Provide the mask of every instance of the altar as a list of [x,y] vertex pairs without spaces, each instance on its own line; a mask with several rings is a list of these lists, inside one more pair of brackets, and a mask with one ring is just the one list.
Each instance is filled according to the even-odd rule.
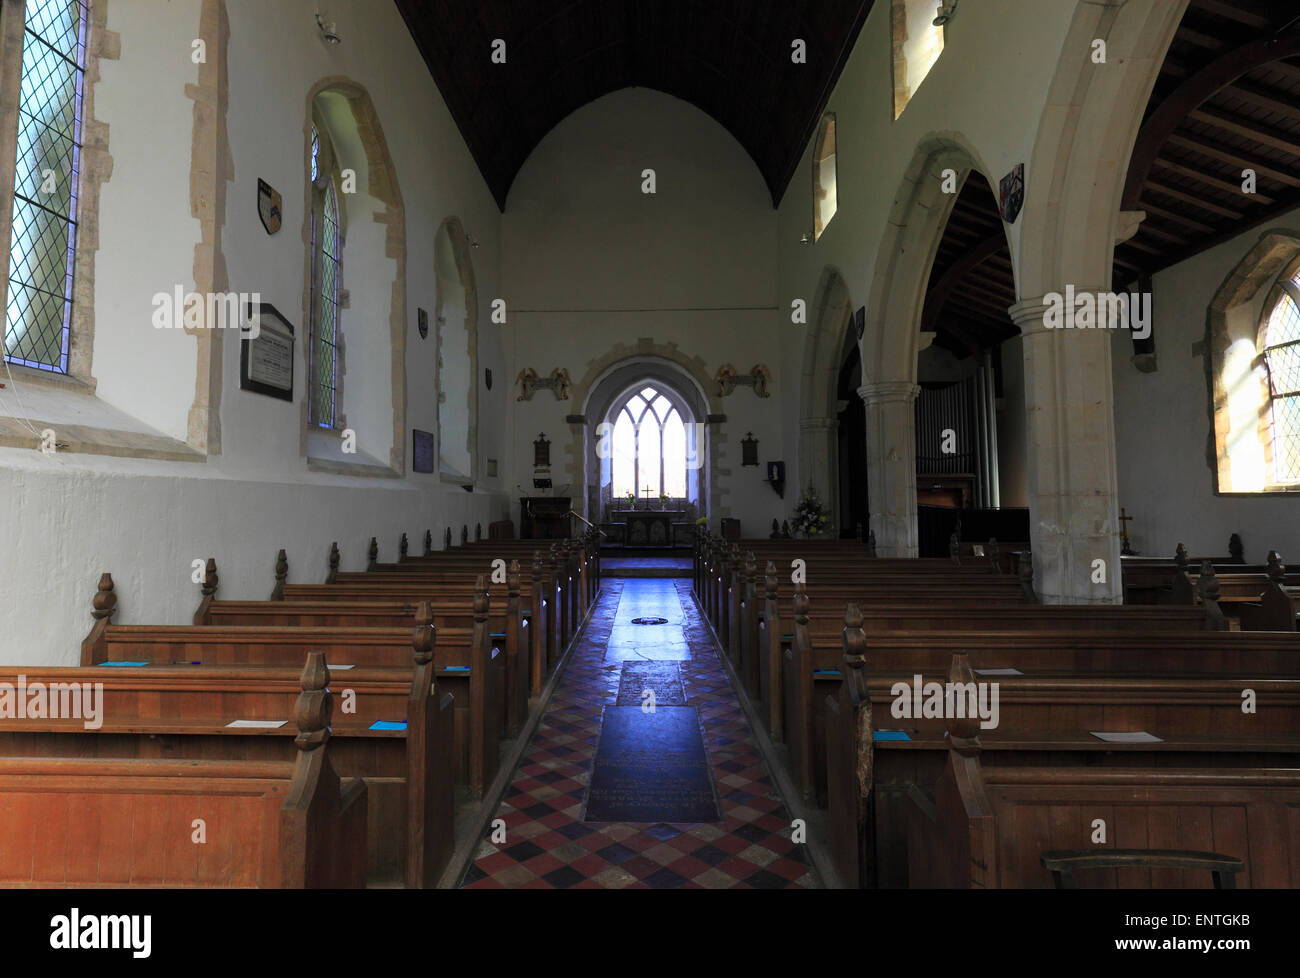
[[612,515],[614,523],[623,523],[625,527],[623,540],[626,546],[654,546],[672,547],[674,543],[673,532],[673,524],[683,521],[687,515],[685,510],[634,510],[615,510]]

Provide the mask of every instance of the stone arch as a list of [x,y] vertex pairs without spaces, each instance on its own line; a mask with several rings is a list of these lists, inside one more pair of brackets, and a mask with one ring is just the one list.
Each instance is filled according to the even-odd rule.
[[839,488],[836,428],[837,381],[844,347],[852,318],[852,300],[843,276],[835,267],[825,266],[816,293],[804,349],[800,396],[797,488],[800,493],[810,485],[815,487],[832,518],[827,534],[835,536],[840,513],[838,495]]
[[[863,385],[858,392],[866,406],[870,524],[880,556],[917,556],[918,549],[914,412],[913,404],[919,391],[916,381],[922,317],[931,269],[960,188],[973,169],[987,175],[989,171],[967,139],[954,131],[928,134],[919,143],[895,197],[879,248],[866,304],[864,333],[861,343]],[[945,193],[945,181],[955,189]]]
[[[1109,287],[1115,238],[1133,218],[1121,216],[1120,207],[1129,161],[1154,84],[1188,0],[1137,0],[1121,5],[1105,5],[1079,0],[1061,51],[1026,172],[1025,199],[1018,278],[1021,296],[1040,296],[1070,282],[1078,288]],[[1103,70],[1091,61],[1093,40],[1105,39],[1108,58]]]
[[[406,257],[405,208],[395,167],[372,97],[363,85],[345,76],[330,76],[317,81],[307,92],[303,134],[304,154],[301,173],[310,172],[313,113],[319,95],[333,93],[344,97],[353,122],[359,155],[355,162],[364,163],[365,173],[357,172],[357,186],[383,208],[372,212],[371,220],[384,226],[384,258],[394,261],[389,308],[390,373],[392,417],[391,441],[386,468],[341,462],[337,459],[313,459],[307,440],[310,428],[308,399],[304,388],[302,403],[303,454],[308,456],[310,467],[360,474],[400,475],[405,473],[406,387],[405,347],[406,333]],[[304,259],[302,318],[304,325],[298,358],[301,367],[306,361],[309,340],[306,325],[312,321],[312,242],[309,216],[312,212],[312,181],[304,179],[303,229]],[[342,334],[345,347],[348,342],[346,322]],[[341,307],[347,309],[349,304],[345,294]],[[353,208],[352,221],[360,218]]]
[[589,485],[590,468],[595,459],[595,426],[601,419],[591,412],[604,410],[615,395],[607,382],[629,366],[641,367],[644,374],[675,388],[678,394],[691,401],[697,413],[696,421],[705,423],[704,465],[701,472],[700,505],[704,516],[721,515],[725,490],[719,485],[730,471],[719,468],[720,451],[726,440],[726,434],[709,421],[709,417],[722,414],[721,401],[703,358],[685,355],[674,342],[660,343],[651,338],[639,338],[635,344],[617,344],[601,356],[589,361],[583,377],[572,385],[572,401],[581,406],[581,413],[568,418],[571,433],[566,462],[569,484],[581,488],[583,516],[592,519]]
[[[1119,6],[1079,1],[1066,35],[1026,169],[1025,205],[1017,255],[1013,254],[1020,300],[1009,311],[1021,330],[1025,372],[1027,469],[1035,590],[1046,603],[1119,603],[1122,599],[1119,566],[1118,480],[1116,468],[1110,340],[1105,331],[1049,331],[1044,325],[1045,296],[1073,286],[1076,292],[1110,291],[1114,245],[1143,215],[1120,212],[1127,168],[1160,67],[1188,0],[1134,0]],[[1091,60],[1095,38],[1107,44],[1105,70]]]
[[[446,398],[442,368],[444,358],[445,318],[449,311],[447,304],[448,292],[444,284],[453,271],[463,298],[465,339],[468,370],[464,378],[467,418],[464,448],[468,459],[468,472],[453,475],[442,473],[444,481],[463,482],[462,474],[474,483],[479,477],[477,424],[478,420],[478,302],[476,278],[471,257],[469,241],[459,217],[450,216],[441,223],[435,237],[435,271],[439,285],[435,306],[435,324],[437,328],[439,443],[440,458],[451,454],[443,452],[443,441],[451,432],[444,432],[444,406]],[[448,259],[454,264],[454,270],[443,266]],[[461,458],[458,450],[453,457]]]

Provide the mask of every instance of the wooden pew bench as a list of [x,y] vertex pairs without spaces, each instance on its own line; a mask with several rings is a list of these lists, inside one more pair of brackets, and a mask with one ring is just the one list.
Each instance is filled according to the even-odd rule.
[[[298,725],[280,760],[182,760],[40,756],[0,756],[0,885],[15,887],[84,887],[109,886],[332,888],[364,886],[366,865],[367,785],[359,778],[344,784],[334,770],[329,727],[331,705],[323,656],[313,655],[302,670],[293,714]],[[204,842],[194,842],[195,819],[203,819]]]
[[[297,667],[311,650],[323,651],[333,668],[411,668],[412,652],[435,631],[427,618],[418,627],[396,628],[277,626],[160,626],[111,624],[116,602],[111,575],[104,574],[95,601],[97,621],[82,647],[82,666],[114,662],[145,662],[156,665],[263,666]],[[434,675],[441,691],[454,695],[456,777],[478,799],[499,769],[501,732],[504,724],[504,656],[488,642],[486,596],[481,591],[475,606],[476,621],[473,630],[438,629],[433,650]]]

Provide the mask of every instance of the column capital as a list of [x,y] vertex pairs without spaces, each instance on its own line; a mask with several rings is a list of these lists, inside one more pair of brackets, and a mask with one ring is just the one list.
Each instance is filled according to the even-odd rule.
[[866,405],[885,403],[910,403],[914,401],[920,392],[920,386],[910,381],[885,381],[862,385],[856,392]]
[[[1022,336],[1043,332],[1058,332],[1058,330],[1049,330],[1043,321],[1048,307],[1047,297],[1051,295],[1062,301],[1068,287],[1063,287],[1058,293],[1046,293],[1042,296],[1025,298],[1008,307],[1008,313],[1012,320],[1020,329]],[[1110,290],[1072,287],[1071,292],[1075,295],[1091,294],[1097,295]]]
[[801,431],[810,431],[829,430],[837,428],[838,424],[837,420],[833,418],[821,417],[816,418],[804,418],[800,419],[799,426]]

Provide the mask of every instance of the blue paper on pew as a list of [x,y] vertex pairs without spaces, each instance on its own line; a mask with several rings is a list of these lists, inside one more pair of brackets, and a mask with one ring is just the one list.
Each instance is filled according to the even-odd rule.
[[143,667],[151,664],[146,661],[111,661],[98,664],[107,667]]
[[784,641],[788,640],[792,641],[794,638],[793,632],[789,634],[785,634],[781,635],[781,640]]
[[814,669],[814,675],[841,675],[840,670],[834,669]]
[[444,671],[463,671],[467,672],[470,671],[470,667],[466,666],[448,666]]
[[503,631],[502,633],[490,633],[490,638],[494,640],[505,639],[506,635]]
[[407,723],[404,721],[389,721],[379,720],[372,723],[369,729],[374,730],[407,730]]
[[905,731],[887,730],[878,730],[873,732],[873,740],[882,741],[910,741],[910,737]]

